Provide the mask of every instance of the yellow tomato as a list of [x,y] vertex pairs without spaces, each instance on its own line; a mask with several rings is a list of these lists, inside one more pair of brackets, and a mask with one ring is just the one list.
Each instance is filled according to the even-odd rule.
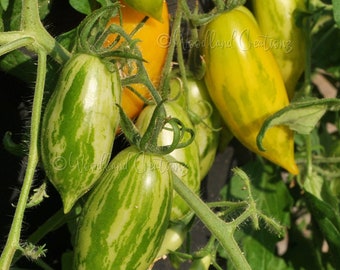
[[[159,84],[162,70],[167,56],[170,33],[168,8],[166,3],[164,0],[162,14],[163,23],[157,20],[149,17],[141,28],[133,35],[133,39],[139,40],[137,45],[142,54],[143,59],[147,61],[144,64],[145,68],[152,83],[157,88]],[[128,6],[121,0],[121,14],[122,26],[126,33],[132,33],[140,23],[145,19],[145,15]],[[144,105],[143,99],[141,99],[129,89],[124,88],[122,94],[122,106],[126,114],[131,118],[137,117]],[[146,98],[150,98],[150,93],[146,86],[142,84],[130,85],[140,94]],[[108,36],[108,37],[104,44],[105,47],[109,46],[115,40],[115,35],[113,34]],[[109,22],[109,24],[120,24],[120,17],[115,15]],[[125,71],[129,70],[127,76],[132,75],[137,71],[135,70],[127,68],[121,70]]]
[[263,140],[263,145],[266,151],[261,151],[257,145],[257,136],[264,122],[268,117],[287,106],[289,102],[288,97],[280,71],[275,59],[270,51],[263,46],[263,35],[250,11],[242,5],[230,11],[222,13],[202,28],[201,33],[202,53],[206,66],[206,72],[204,78],[210,96],[226,124],[237,139],[251,151],[286,169],[293,174],[299,173],[294,157],[294,134],[287,126],[275,126],[268,130]]

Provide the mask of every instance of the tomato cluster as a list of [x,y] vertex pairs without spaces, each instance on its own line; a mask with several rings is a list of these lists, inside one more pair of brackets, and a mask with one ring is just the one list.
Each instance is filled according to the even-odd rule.
[[[96,269],[99,265],[105,269],[147,269],[158,258],[181,245],[184,240],[180,237],[173,241],[169,235],[174,233],[173,226],[186,220],[183,231],[188,223],[186,217],[192,213],[190,207],[173,188],[173,174],[180,178],[191,190],[199,196],[201,181],[208,173],[214,161],[221,137],[221,130],[226,130],[253,152],[293,174],[299,174],[294,158],[293,132],[284,126],[275,126],[268,131],[263,141],[264,150],[257,147],[257,136],[266,118],[288,105],[297,81],[304,68],[300,64],[298,73],[287,67],[287,62],[293,62],[303,46],[297,36],[286,29],[281,34],[287,39],[293,35],[299,47],[293,48],[294,54],[279,56],[266,46],[267,41],[262,31],[267,31],[271,35],[262,5],[260,10],[254,0],[254,11],[260,24],[260,28],[252,13],[244,5],[219,13],[210,21],[199,27],[198,41],[199,52],[205,74],[200,78],[186,67],[162,72],[167,59],[170,39],[169,16],[166,1],[146,2],[142,7],[135,1],[120,2],[119,12],[107,22],[106,29],[119,25],[126,32],[126,36],[111,32],[103,42],[102,49],[123,48],[123,53],[130,48],[137,48],[137,53],[124,55],[120,62],[115,54],[114,65],[110,65],[101,57],[82,51],[74,54],[63,68],[59,80],[46,108],[41,132],[41,155],[44,168],[49,179],[60,193],[64,206],[64,212],[68,213],[80,198],[85,198],[75,240],[74,269]],[[119,120],[123,131],[131,145],[110,159]],[[141,63],[146,72],[149,84],[139,78]],[[159,89],[162,75],[167,77],[158,94],[149,88]],[[273,39],[284,39],[279,31]],[[275,6],[272,1],[268,9]],[[289,27],[297,29],[293,23]]]

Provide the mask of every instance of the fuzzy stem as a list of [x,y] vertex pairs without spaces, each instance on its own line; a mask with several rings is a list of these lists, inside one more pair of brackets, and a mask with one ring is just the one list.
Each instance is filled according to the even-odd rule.
[[306,135],[305,137],[306,149],[307,156],[306,159],[307,163],[306,164],[307,171],[306,174],[306,178],[311,177],[312,177],[313,169],[312,151],[312,146],[311,137],[310,135]]
[[5,33],[0,33],[0,56],[20,48],[31,45],[34,41],[35,40],[31,37],[26,35],[21,32],[3,32]]
[[13,221],[7,240],[5,247],[0,258],[0,269],[5,270],[9,269],[14,255],[19,246],[22,224],[26,207],[36,168],[38,161],[38,146],[37,148],[41,113],[45,79],[47,55],[45,51],[41,50],[38,53],[38,60],[37,81],[35,87],[35,91],[32,111],[30,137],[30,144],[28,158],[28,164],[18,202],[14,216]]
[[174,20],[170,37],[171,37],[167,56],[166,61],[163,68],[162,73],[159,89],[162,96],[164,98],[168,97],[169,91],[168,86],[167,88],[169,78],[170,70],[171,72],[173,58],[176,45],[177,38],[180,34],[182,17],[183,14],[181,4],[181,0],[178,0],[176,13],[174,17]]
[[[49,233],[56,230],[67,223],[72,217],[71,213],[67,214],[64,214],[63,209],[60,209],[52,216],[47,220],[35,231],[27,238],[27,242],[31,243],[35,245],[36,244],[44,237]],[[12,262],[13,264],[21,258],[23,254],[21,253],[17,253],[14,258]]]
[[36,42],[32,46],[32,48],[27,47],[35,51],[43,48],[46,53],[52,56],[58,63],[62,64],[66,62],[70,57],[70,53],[55,40],[47,31],[44,27],[40,20],[39,14],[38,1],[36,0],[22,0],[22,7],[21,30],[28,35],[34,37]]
[[174,174],[174,188],[177,193],[181,196],[192,209],[201,221],[202,221],[212,234],[220,243],[225,250],[229,259],[234,265],[235,269],[250,270],[251,269],[246,259],[234,238],[233,234],[236,228],[233,224],[227,223],[222,220],[191,190]]

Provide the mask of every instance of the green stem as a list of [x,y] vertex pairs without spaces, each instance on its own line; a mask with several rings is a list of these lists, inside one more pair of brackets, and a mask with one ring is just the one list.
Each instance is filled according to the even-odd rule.
[[233,170],[235,174],[239,175],[244,182],[246,186],[248,193],[249,208],[245,212],[249,211],[251,212],[249,215],[251,218],[255,229],[259,229],[259,224],[258,217],[256,209],[256,203],[254,199],[251,191],[251,187],[250,180],[248,176],[245,172],[238,168],[234,168]]
[[24,179],[18,202],[11,227],[4,250],[3,251],[0,258],[0,269],[5,270],[9,269],[15,252],[19,246],[20,236],[24,214],[30,191],[34,177],[35,171],[38,161],[38,146],[37,148],[41,113],[42,102],[43,98],[46,69],[47,54],[42,49],[38,53],[38,60],[37,81],[35,87],[35,91],[32,112],[30,135],[30,143],[27,168]]
[[225,8],[225,1],[223,0],[213,0],[214,3],[218,11],[219,12],[223,11]]
[[312,151],[312,146],[311,137],[310,135],[306,135],[305,137],[306,149],[306,155],[307,153],[306,160],[306,169],[307,167],[306,173],[306,177],[312,177],[313,166]]
[[[52,216],[47,220],[35,231],[27,238],[27,242],[34,244],[36,244],[44,237],[49,233],[56,230],[67,223],[72,216],[71,213],[65,215],[63,211],[63,209],[60,209]],[[12,261],[13,264],[18,261],[21,257],[23,253],[16,253],[14,258]]]
[[70,57],[70,53],[55,40],[47,31],[44,27],[40,20],[38,4],[38,0],[22,0],[22,7],[21,30],[24,31],[28,35],[34,37],[36,42],[32,46],[31,50],[36,51],[40,49],[38,48],[43,48],[46,53],[52,56],[57,62],[62,64],[66,62]]
[[47,270],[53,270],[53,268],[51,267],[43,261],[40,259],[39,259],[35,261],[35,265],[36,264],[40,267],[42,268],[40,269]]
[[1,45],[0,50],[0,56],[10,52],[17,49],[27,46],[28,46],[34,42],[34,39],[31,37],[22,37],[22,38],[15,40],[12,42],[6,43],[8,44]]
[[178,0],[177,5],[177,9],[174,17],[174,21],[172,27],[170,43],[167,56],[166,61],[163,68],[162,73],[160,84],[159,86],[160,92],[163,98],[167,98],[169,94],[169,90],[166,86],[168,85],[169,75],[172,67],[172,63],[175,49],[176,45],[177,36],[179,36],[180,35],[182,16],[181,0]]
[[218,201],[216,202],[209,202],[205,203],[211,208],[218,207],[226,207],[235,209],[242,208],[248,206],[248,203],[244,201],[237,202],[223,201]]
[[233,234],[236,228],[234,225],[225,222],[216,216],[214,212],[192,191],[174,174],[174,188],[177,193],[183,198],[192,209],[198,217],[205,225],[214,236],[220,243],[227,253],[228,257],[233,264],[236,269],[251,270],[249,265],[241,250],[235,240]]

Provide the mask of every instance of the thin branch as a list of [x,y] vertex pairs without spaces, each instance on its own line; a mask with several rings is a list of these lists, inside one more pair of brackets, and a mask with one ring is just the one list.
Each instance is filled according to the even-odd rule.
[[30,137],[30,144],[28,158],[28,164],[16,210],[14,216],[13,221],[7,240],[5,247],[0,258],[0,269],[5,270],[9,269],[14,255],[19,246],[22,224],[27,203],[38,161],[38,138],[40,122],[42,104],[44,89],[46,70],[47,53],[41,49],[38,53],[38,65],[37,80],[36,84],[32,111]]

